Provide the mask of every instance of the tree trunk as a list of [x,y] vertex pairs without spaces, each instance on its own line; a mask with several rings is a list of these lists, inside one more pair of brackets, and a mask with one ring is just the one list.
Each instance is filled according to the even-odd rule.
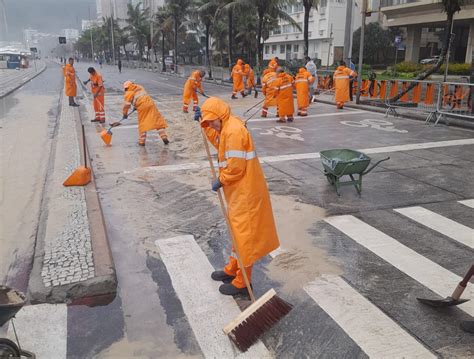
[[263,21],[264,19],[263,14],[258,13],[258,18],[257,39],[257,67],[260,69],[263,64],[263,43],[261,43],[263,26]]
[[404,95],[413,89],[417,85],[417,81],[422,81],[438,71],[443,63],[445,62],[448,49],[450,45],[451,37],[451,28],[453,20],[454,12],[449,12],[447,15],[447,19],[445,31],[445,37],[439,59],[435,66],[432,67],[425,72],[422,73],[403,91],[389,100],[390,103],[396,102]]
[[232,31],[233,23],[233,13],[232,9],[229,9],[228,12],[228,55],[229,69],[231,69],[233,61],[233,54],[232,50],[233,44],[233,35]]
[[162,33],[162,41],[161,45],[162,49],[162,71],[165,72],[166,72],[165,55],[165,35],[163,31]]
[[178,56],[178,19],[175,18],[174,21],[174,44],[175,51],[174,56],[174,70],[177,74]]
[[309,16],[311,8],[311,6],[304,5],[304,10],[304,56],[308,56],[309,48],[309,28],[308,30],[309,24]]
[[206,38],[205,42],[206,60],[206,64],[208,68],[208,78],[211,79],[212,79],[212,69],[210,57],[209,43],[210,33],[210,28],[211,24],[210,23],[206,23],[205,26],[205,34]]

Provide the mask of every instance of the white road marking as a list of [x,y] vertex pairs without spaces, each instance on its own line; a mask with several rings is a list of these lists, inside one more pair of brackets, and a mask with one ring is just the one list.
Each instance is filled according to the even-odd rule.
[[[293,118],[298,119],[309,119],[325,117],[336,116],[344,116],[349,115],[364,114],[369,112],[367,111],[351,111],[353,112],[349,112],[331,113],[314,115],[302,116],[296,116]],[[277,118],[254,118],[256,119],[251,119],[248,121],[249,123],[254,122],[275,122]]]
[[[14,322],[19,339],[22,348],[35,354],[37,358],[62,359],[67,357],[67,306],[64,304],[40,304],[38,305],[29,305],[22,308],[18,313]],[[15,341],[12,325],[9,325],[8,334],[9,339]]]
[[471,208],[474,208],[474,199],[469,199],[471,200],[467,200],[457,201],[460,203]]
[[[474,144],[474,138],[469,139],[451,140],[443,141],[419,143],[382,147],[362,149],[358,150],[367,154],[389,153],[394,152],[446,147],[455,146],[470,145]],[[169,172],[187,170],[193,170],[206,168],[209,166],[207,161],[195,162],[173,165],[141,167],[128,171],[124,171],[125,174],[132,173],[142,170],[153,172]],[[259,157],[260,163],[272,163],[295,160],[317,159],[320,158],[319,152],[313,152],[311,153],[306,153]]]
[[278,248],[268,254],[273,258],[273,259],[280,255],[281,254],[285,253],[288,251],[281,247],[278,247]]
[[[345,215],[326,218],[325,221],[390,264],[414,279],[432,291],[443,297],[450,296],[462,278],[428,259],[397,241],[391,237],[351,215]],[[466,299],[472,300],[457,307],[474,317],[474,286],[467,286],[462,297]]]
[[471,248],[474,248],[474,229],[468,227],[424,208],[419,206],[395,209],[393,210],[403,215],[414,221],[419,223],[450,238]]
[[209,277],[214,269],[192,235],[186,235],[165,239],[160,239],[154,242],[159,249],[161,257],[171,278],[173,287],[176,292],[202,351],[206,358],[268,358],[272,357],[260,340],[245,353],[240,353],[232,344],[229,338],[224,334],[223,329],[227,324],[240,314],[240,310],[233,298],[220,294],[218,288],[222,283],[214,281]]
[[427,349],[378,308],[366,299],[341,278],[333,275],[324,275],[303,288],[310,296],[355,342],[369,357],[378,358],[436,358],[436,356]]

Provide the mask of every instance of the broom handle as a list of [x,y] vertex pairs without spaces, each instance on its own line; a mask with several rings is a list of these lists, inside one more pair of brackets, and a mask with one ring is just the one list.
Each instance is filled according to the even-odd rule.
[[83,124],[81,125],[82,131],[82,140],[84,156],[84,165],[86,169],[87,167],[87,155],[86,146],[86,142],[84,126]]
[[466,287],[470,279],[474,274],[474,265],[472,265],[470,269],[466,274],[462,281],[460,283],[461,286]]
[[[232,228],[224,202],[221,191],[221,188],[217,192],[220,204],[221,209],[225,218],[228,229],[233,246],[237,256],[237,260],[241,271],[243,275],[245,284],[248,290],[252,302],[256,301],[254,294],[251,288],[249,280],[246,273],[245,268],[241,259],[240,252],[234,237]],[[212,179],[215,180],[217,179],[216,171],[212,159],[207,138],[205,134],[203,129],[201,127],[201,132],[205,146],[206,151],[210,166],[211,170]]]

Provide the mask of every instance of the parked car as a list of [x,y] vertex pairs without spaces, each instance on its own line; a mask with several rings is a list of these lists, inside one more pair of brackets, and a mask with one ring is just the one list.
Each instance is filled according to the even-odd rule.
[[435,56],[433,56],[429,58],[423,59],[420,61],[420,64],[434,64],[438,62],[439,58],[439,56],[437,55]]

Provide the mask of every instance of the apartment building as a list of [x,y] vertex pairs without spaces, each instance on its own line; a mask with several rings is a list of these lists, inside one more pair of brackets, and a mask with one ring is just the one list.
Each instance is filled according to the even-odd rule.
[[[446,20],[446,15],[442,10],[442,0],[382,0],[381,5],[381,11],[384,16],[384,25],[388,27],[396,27],[405,29],[406,35],[403,42],[405,46],[405,61],[417,62],[426,57],[438,54],[441,48],[442,42],[442,37],[438,36],[443,33]],[[474,46],[474,1],[468,0],[462,7],[461,11],[454,15],[454,23],[453,32],[455,35],[452,45],[451,58],[451,62],[462,62],[471,63],[473,58]]]

